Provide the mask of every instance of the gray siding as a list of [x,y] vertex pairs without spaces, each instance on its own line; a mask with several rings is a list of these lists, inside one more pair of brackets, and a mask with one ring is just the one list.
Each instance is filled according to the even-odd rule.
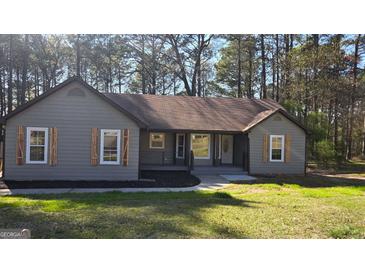
[[[275,114],[275,115],[262,122],[252,129],[249,134],[249,157],[250,173],[253,174],[304,174],[305,158],[305,132],[299,127],[282,115],[280,114]],[[288,163],[282,162],[263,162],[263,151],[262,153],[263,145],[263,134],[280,135],[290,134],[292,139],[291,146],[291,159]]]
[[[129,180],[138,179],[139,135],[139,128],[133,121],[78,83],[72,83],[29,108],[8,120],[6,127],[5,174],[5,178],[9,180]],[[16,129],[18,125],[29,127],[58,127],[58,163],[55,167],[47,164],[29,164],[15,165]],[[128,166],[116,165],[105,165],[91,166],[90,161],[91,131],[92,127],[108,129],[121,129],[128,128],[130,132],[129,161]]]
[[141,138],[140,143],[140,160],[142,165],[172,165],[174,162],[174,133],[165,133],[165,149],[151,149],[149,146],[149,140],[150,132],[145,131],[141,131],[140,138]]

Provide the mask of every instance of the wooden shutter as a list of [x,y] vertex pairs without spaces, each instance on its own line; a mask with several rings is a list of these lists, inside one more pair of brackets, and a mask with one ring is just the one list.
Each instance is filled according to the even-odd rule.
[[291,159],[291,135],[287,134],[285,136],[285,153],[284,151],[285,155],[284,160],[285,162],[289,162]]
[[96,166],[98,163],[98,128],[92,128],[91,145],[91,164],[92,166]]
[[267,162],[268,161],[269,149],[269,136],[268,134],[264,134],[263,137],[263,145],[262,149],[263,157],[263,162]]
[[50,153],[49,164],[53,166],[57,165],[57,146],[58,146],[57,142],[58,136],[58,132],[57,128],[50,128]]
[[18,126],[17,128],[17,132],[16,151],[16,164],[19,165],[23,165],[24,163],[24,145],[25,147],[24,140],[24,127],[22,126]]
[[128,165],[128,161],[129,145],[129,129],[124,129],[123,132],[123,155],[122,160],[123,166],[127,166]]

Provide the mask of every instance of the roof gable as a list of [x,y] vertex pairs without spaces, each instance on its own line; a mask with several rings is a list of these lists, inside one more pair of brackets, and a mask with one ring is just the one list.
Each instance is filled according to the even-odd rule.
[[74,76],[54,87],[43,93],[25,104],[21,105],[4,117],[5,121],[16,115],[20,113],[46,98],[61,89],[70,84],[74,82],[78,82],[83,86],[89,91],[96,95],[100,98],[108,103],[113,107],[120,111],[135,122],[141,127],[145,127],[146,125],[136,117],[111,100],[102,93],[95,89],[89,85],[79,77]]

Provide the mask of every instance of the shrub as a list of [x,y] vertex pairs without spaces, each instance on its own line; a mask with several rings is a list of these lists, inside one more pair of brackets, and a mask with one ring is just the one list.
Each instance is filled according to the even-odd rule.
[[316,143],[317,151],[317,159],[319,160],[320,164],[322,164],[326,167],[328,167],[328,163],[331,161],[335,160],[336,156],[336,154],[332,143],[326,140],[324,140]]
[[326,139],[326,137],[328,129],[327,117],[324,113],[320,112],[309,112],[307,118],[307,128],[308,130],[311,134],[310,138],[315,142],[318,142]]

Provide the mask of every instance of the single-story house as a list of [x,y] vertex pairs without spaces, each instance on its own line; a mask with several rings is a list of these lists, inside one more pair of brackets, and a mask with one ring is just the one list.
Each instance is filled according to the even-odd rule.
[[130,94],[101,93],[77,77],[73,77],[44,93],[40,96],[19,107],[5,117],[5,143],[3,176],[5,180],[48,180],[106,180],[115,181],[138,180],[141,170],[194,170],[200,167],[210,168],[233,167],[249,174],[305,174],[306,130],[281,106],[270,99],[224,98]]

